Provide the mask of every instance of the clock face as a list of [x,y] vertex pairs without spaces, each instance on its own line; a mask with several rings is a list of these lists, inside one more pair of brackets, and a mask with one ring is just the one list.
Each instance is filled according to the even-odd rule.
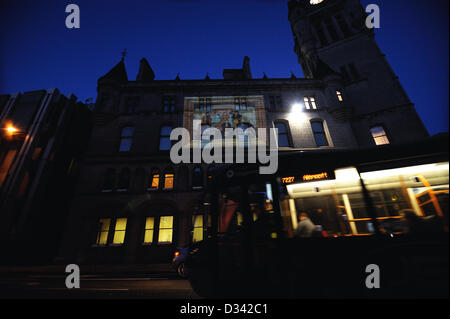
[[324,1],[325,0],[310,0],[310,4],[315,5],[320,3]]

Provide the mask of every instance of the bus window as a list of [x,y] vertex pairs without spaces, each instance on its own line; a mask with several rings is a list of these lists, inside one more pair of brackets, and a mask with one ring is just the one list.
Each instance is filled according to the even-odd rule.
[[[315,235],[322,237],[359,236],[370,235],[376,231],[373,218],[369,212],[373,211],[380,231],[392,234],[398,234],[406,232],[408,228],[408,222],[404,217],[404,211],[412,211],[418,216],[425,220],[433,219],[442,221],[444,229],[448,229],[448,163],[438,163],[391,169],[362,172],[360,176],[355,168],[344,168],[335,170],[335,179],[293,183],[284,186],[286,195],[280,198],[284,230],[287,237],[291,238],[295,236],[302,214],[316,227]],[[361,187],[361,177],[370,198],[369,203]]]

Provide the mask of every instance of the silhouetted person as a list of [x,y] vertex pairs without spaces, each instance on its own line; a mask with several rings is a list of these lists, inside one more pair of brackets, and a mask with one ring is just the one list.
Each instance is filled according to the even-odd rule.
[[300,222],[299,220],[298,226],[294,233],[295,237],[299,237],[303,238],[312,237],[314,232],[316,231],[316,227],[310,219],[306,213],[301,213],[300,218]]
[[406,232],[410,234],[424,233],[437,232],[443,230],[439,226],[436,220],[433,216],[425,217],[421,217],[416,214],[413,210],[409,209],[405,209],[399,212],[405,222],[406,226]]

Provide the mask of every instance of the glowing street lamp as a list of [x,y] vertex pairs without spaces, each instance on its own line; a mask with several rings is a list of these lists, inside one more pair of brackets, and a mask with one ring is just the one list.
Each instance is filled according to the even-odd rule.
[[7,129],[7,131],[11,134],[13,134],[18,131],[17,130],[16,128],[12,126],[8,126]]

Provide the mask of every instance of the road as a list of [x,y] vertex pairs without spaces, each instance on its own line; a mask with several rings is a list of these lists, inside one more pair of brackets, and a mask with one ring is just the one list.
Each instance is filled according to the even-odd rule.
[[80,288],[74,288],[70,289],[66,288],[65,283],[66,275],[62,274],[3,274],[0,274],[0,299],[48,299],[89,299],[94,298],[107,299],[115,299],[113,298],[125,299],[129,298],[136,299],[197,299],[199,298],[192,289],[188,280],[179,279],[174,274],[160,273],[156,273],[148,275],[123,276],[85,275],[80,275]]

